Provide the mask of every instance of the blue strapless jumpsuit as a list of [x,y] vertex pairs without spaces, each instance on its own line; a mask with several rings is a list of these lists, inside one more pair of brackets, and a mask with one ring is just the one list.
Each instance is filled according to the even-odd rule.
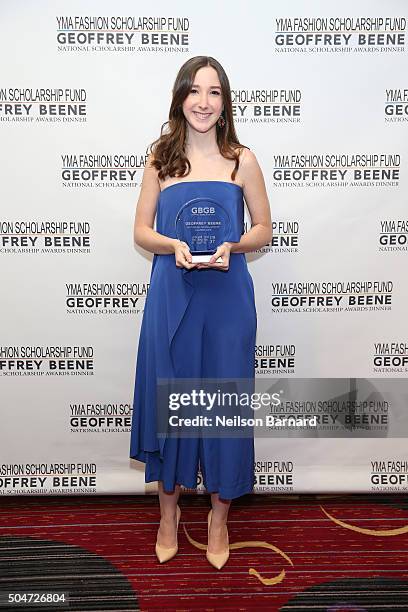
[[[140,333],[136,367],[130,446],[130,457],[145,463],[145,483],[162,480],[164,491],[173,492],[176,482],[188,488],[196,488],[199,468],[208,493],[218,492],[221,499],[232,499],[251,492],[255,483],[254,468],[254,436],[242,438],[209,438],[205,437],[187,438],[157,437],[156,432],[156,378],[223,378],[227,377],[255,379],[255,347],[257,323],[253,284],[244,253],[231,253],[228,272],[212,269],[189,269],[176,267],[174,254],[154,255]],[[239,241],[244,229],[244,206],[242,189],[238,184],[225,181],[180,181],[163,189],[157,203],[156,230],[163,235],[176,238],[175,222],[178,211],[185,202],[197,197],[212,198],[223,204],[233,220],[232,241]]]

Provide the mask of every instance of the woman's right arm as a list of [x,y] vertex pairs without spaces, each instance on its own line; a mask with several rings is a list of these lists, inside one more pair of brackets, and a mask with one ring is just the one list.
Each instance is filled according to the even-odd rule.
[[191,264],[191,255],[187,245],[177,239],[163,235],[153,229],[158,199],[160,194],[160,187],[157,175],[157,171],[155,167],[151,165],[152,158],[152,154],[149,154],[143,174],[141,189],[136,209],[134,227],[134,240],[137,245],[152,253],[159,254],[175,254],[176,267],[194,268],[197,264]]
[[153,229],[156,212],[157,203],[160,193],[160,187],[157,175],[157,170],[151,164],[152,154],[149,154],[143,174],[141,189],[136,209],[134,227],[134,239],[135,243],[150,252],[160,254],[174,254],[177,240],[163,235]]

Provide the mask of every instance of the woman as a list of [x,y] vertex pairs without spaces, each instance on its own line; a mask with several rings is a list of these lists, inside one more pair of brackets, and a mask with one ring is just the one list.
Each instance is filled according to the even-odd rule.
[[[272,235],[270,209],[262,173],[254,154],[239,142],[234,127],[229,81],[222,66],[213,57],[197,56],[188,60],[180,69],[174,85],[167,132],[152,144],[145,168],[135,217],[134,234],[135,243],[154,254],[150,282],[139,339],[131,437],[130,457],[146,463],[145,482],[158,481],[161,517],[155,552],[162,563],[177,553],[177,531],[180,515],[178,500],[181,485],[191,488],[197,487],[197,471],[201,468],[204,484],[211,497],[212,509],[207,517],[208,531],[207,560],[220,570],[229,556],[227,517],[232,499],[252,491],[254,483],[254,436],[243,439],[198,437],[197,438],[158,438],[155,408],[157,378],[232,377],[254,379],[256,316],[253,283],[247,268],[245,253],[253,251],[269,243]],[[218,245],[209,262],[194,262],[188,243],[179,238],[174,221],[183,204],[195,198],[221,203],[236,224],[238,234]],[[251,229],[243,235],[243,195],[251,217]],[[156,230],[152,229],[157,212]]]

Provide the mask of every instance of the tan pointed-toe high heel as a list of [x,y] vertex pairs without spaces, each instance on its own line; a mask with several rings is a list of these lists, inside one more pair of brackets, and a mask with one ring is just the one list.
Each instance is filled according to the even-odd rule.
[[[158,544],[156,538],[156,543],[155,550],[158,560],[162,563],[169,560],[177,554],[178,548],[178,543],[173,547],[164,547]],[[176,538],[177,536],[177,532],[181,514],[181,508],[177,505],[177,517]]]
[[[209,552],[207,547],[206,555],[207,559],[212,565],[218,569],[221,569],[228,559],[229,557],[229,543],[228,528],[227,530],[227,546],[226,550],[220,553],[213,553]],[[207,518],[208,526],[208,539],[209,535],[212,515],[212,509],[210,511]]]

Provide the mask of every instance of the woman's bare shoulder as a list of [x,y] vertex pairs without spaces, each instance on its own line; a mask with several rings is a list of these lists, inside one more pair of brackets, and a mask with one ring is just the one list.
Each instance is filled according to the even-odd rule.
[[248,164],[254,163],[255,160],[256,162],[256,158],[254,154],[248,146],[242,145],[241,146],[236,148],[235,151],[238,154],[239,158],[239,162],[241,167]]
[[234,150],[241,158],[244,154],[245,156],[245,151],[250,150],[248,149],[250,148],[245,145],[240,145],[236,147],[235,148]]
[[152,152],[150,152],[147,157],[145,164],[146,167],[151,168],[155,168],[154,163],[155,160],[154,155]]

